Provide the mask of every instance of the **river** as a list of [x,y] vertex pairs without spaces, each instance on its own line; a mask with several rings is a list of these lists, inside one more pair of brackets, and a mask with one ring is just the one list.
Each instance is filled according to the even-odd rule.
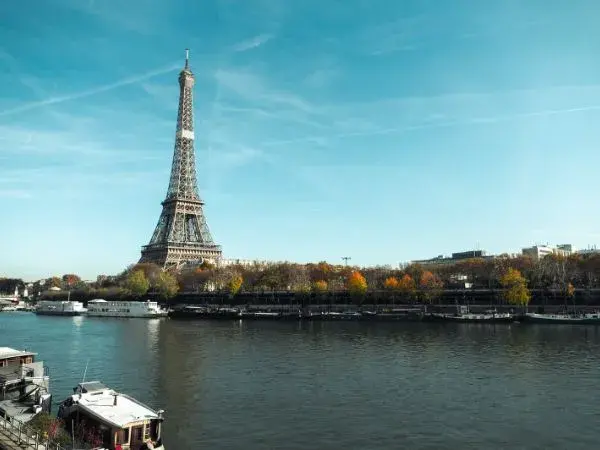
[[86,380],[96,379],[165,411],[164,441],[169,450],[206,449],[438,449],[582,449],[595,448],[600,440],[597,424],[600,417],[600,328],[568,325],[507,325],[386,323],[204,322],[183,322],[166,319],[121,319],[37,316],[30,313],[0,313],[0,345],[37,352],[50,368],[51,384],[55,402],[65,398],[82,378],[87,364]]

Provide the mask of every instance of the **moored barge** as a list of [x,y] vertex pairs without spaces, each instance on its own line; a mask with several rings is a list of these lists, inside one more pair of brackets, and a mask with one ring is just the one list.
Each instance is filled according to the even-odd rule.
[[108,450],[137,450],[143,448],[153,448],[157,450],[164,450],[161,434],[164,410],[157,411],[129,396],[116,392],[97,381],[79,383],[74,389],[74,393],[62,402],[59,407],[58,417],[64,421],[67,431],[71,433],[74,442],[83,443],[97,447],[101,446]]

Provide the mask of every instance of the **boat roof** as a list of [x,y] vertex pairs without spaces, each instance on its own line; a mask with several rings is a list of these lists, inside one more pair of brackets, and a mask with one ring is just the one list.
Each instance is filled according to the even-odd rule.
[[87,303],[107,303],[107,300],[101,299],[94,299],[92,300],[91,300]]
[[82,388],[82,394],[78,402],[81,407],[100,419],[111,424],[124,429],[129,423],[159,418],[158,413],[149,407],[126,395],[118,393],[102,384],[99,380],[90,382],[80,383],[78,386]]
[[38,355],[35,353],[26,351],[22,351],[7,347],[0,347],[0,359],[11,358],[25,356],[33,356]]

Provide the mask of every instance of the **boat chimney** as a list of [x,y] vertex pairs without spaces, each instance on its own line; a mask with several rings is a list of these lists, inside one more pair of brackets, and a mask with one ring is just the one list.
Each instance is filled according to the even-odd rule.
[[117,399],[118,395],[116,394],[115,393],[114,398],[113,406],[117,406]]

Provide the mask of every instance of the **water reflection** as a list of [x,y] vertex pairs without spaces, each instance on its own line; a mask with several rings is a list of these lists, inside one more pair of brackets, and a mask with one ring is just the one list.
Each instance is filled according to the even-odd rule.
[[35,350],[51,367],[53,393],[57,400],[64,398],[81,378],[89,360],[87,379],[95,378],[166,411],[165,435],[170,448],[262,448],[305,449],[307,434],[318,449],[359,449],[376,447],[380,449],[411,448],[592,448],[598,440],[595,421],[598,400],[596,384],[600,376],[600,330],[593,327],[453,324],[440,326],[428,324],[295,323],[254,322],[187,322],[170,320],[67,318],[0,316],[0,334],[4,345]]
[[75,328],[79,329],[82,326],[83,322],[86,319],[82,316],[74,316],[72,320],[73,320],[73,324]]

